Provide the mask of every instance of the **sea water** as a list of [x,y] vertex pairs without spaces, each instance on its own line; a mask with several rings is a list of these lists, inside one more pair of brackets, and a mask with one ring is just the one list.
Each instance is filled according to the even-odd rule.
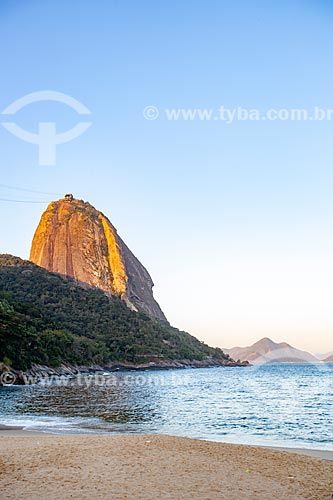
[[0,387],[0,423],[20,425],[29,430],[38,430],[59,433],[162,433],[223,442],[333,450],[333,365],[323,363],[309,364],[268,364],[250,367],[224,367],[205,369],[103,373],[27,386]]

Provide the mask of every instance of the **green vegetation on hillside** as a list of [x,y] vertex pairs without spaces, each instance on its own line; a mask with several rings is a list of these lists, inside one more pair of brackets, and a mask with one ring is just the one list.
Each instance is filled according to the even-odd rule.
[[13,256],[0,254],[0,361],[9,362],[14,368],[26,370],[33,362],[55,367],[64,362],[83,365],[94,364],[106,364],[111,361],[145,362],[156,358],[176,360],[184,359],[201,360],[209,357],[218,360],[229,359],[220,349],[211,348],[187,333],[157,321],[141,313],[132,312],[119,298],[106,296],[100,289],[84,288],[73,280],[47,271],[29,262]]

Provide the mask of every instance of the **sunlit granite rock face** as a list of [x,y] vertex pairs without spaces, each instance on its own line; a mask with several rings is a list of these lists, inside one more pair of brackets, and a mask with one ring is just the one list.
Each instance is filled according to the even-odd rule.
[[148,272],[119,237],[116,230],[107,217],[86,202],[76,199],[71,195],[67,195],[62,199],[50,203],[43,215],[36,230],[31,247],[30,260],[36,264],[48,270],[72,277],[81,282],[99,288],[112,295],[121,297],[131,309],[143,311],[153,317],[166,321],[165,317],[154,297],[152,292],[153,282]]

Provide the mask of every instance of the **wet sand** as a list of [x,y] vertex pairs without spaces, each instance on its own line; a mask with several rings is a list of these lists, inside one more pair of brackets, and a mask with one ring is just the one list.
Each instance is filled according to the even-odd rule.
[[268,447],[269,449],[288,452],[290,453],[294,453],[302,455],[310,456],[310,457],[322,459],[330,461],[333,463],[333,451],[319,450],[308,449],[300,448],[275,447]]
[[264,500],[324,500],[333,498],[333,464],[327,455],[316,458],[281,450],[259,447],[227,444],[160,435],[121,435],[95,436],[54,435],[24,431],[17,429],[0,430],[0,484],[1,500],[44,500],[91,499],[116,500]]

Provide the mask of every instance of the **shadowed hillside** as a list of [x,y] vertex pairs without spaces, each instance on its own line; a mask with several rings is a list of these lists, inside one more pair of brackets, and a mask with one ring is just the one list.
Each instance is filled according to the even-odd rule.
[[141,363],[153,360],[205,360],[214,364],[230,364],[229,357],[220,350],[210,347],[188,334],[150,317],[141,312],[132,312],[120,298],[109,296],[99,289],[88,287],[84,288],[73,279],[64,277],[41,268],[30,262],[8,255],[0,255],[0,359],[16,368],[25,370],[35,363],[57,366],[64,362],[75,364],[100,364],[105,366],[110,362],[120,361],[124,362]]

